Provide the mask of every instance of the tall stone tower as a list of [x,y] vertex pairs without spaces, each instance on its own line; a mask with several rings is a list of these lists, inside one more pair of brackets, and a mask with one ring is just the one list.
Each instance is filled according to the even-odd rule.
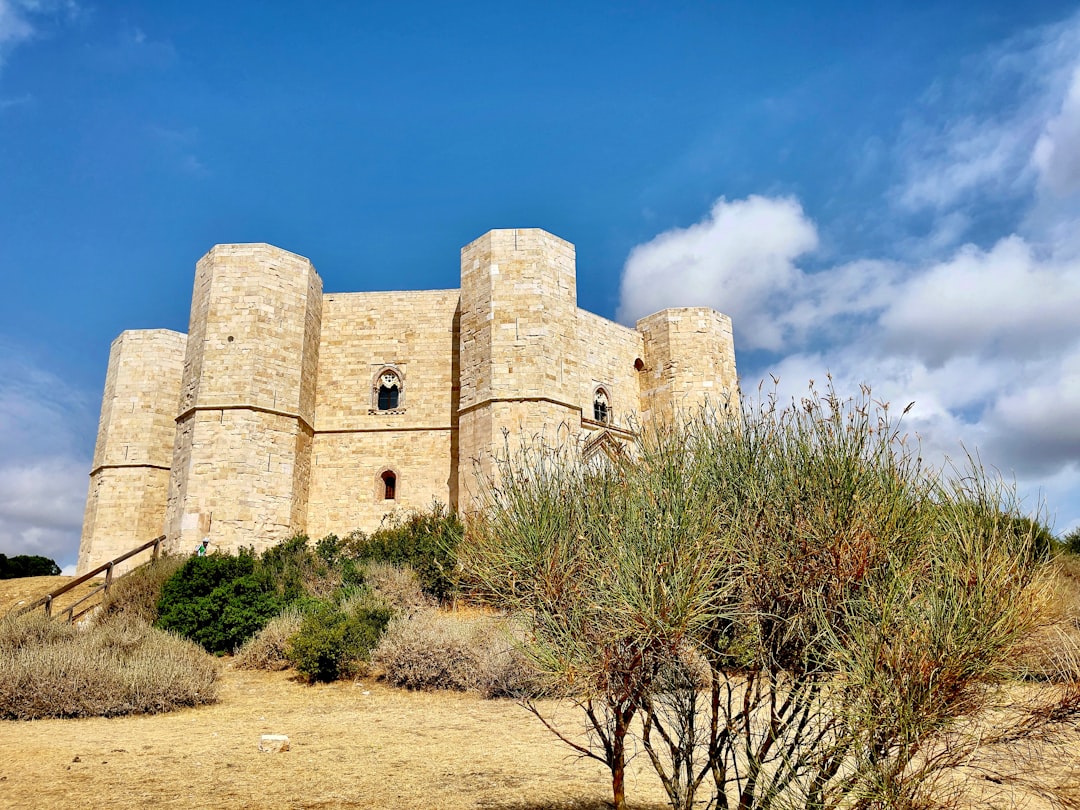
[[182,552],[193,549],[208,533],[212,541],[230,549],[252,543],[266,545],[305,528],[322,304],[322,282],[308,259],[266,244],[215,245],[197,264],[187,348],[179,399],[166,517],[166,531],[169,547]]
[[566,430],[580,425],[581,409],[577,394],[575,336],[577,319],[574,245],[540,229],[493,230],[461,249],[460,390],[458,413],[459,501],[463,506],[473,502],[478,462],[481,474],[490,474],[492,454],[502,450],[505,430],[516,441],[543,437],[548,443],[567,438]]
[[712,309],[700,307],[666,309],[639,320],[635,327],[643,336],[644,366],[640,381],[642,422],[668,421],[681,411],[690,412],[702,407],[737,407],[737,380],[731,318]]
[[174,417],[185,353],[186,335],[168,330],[125,331],[112,342],[79,551],[78,571],[87,571],[161,534],[170,473],[175,427]]

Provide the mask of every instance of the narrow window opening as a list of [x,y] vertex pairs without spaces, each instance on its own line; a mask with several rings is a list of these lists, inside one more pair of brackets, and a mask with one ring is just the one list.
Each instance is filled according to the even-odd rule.
[[392,410],[398,408],[401,385],[400,380],[397,375],[392,372],[385,372],[380,378],[377,399],[377,405],[379,410]]
[[396,500],[396,475],[391,471],[387,471],[381,474],[381,478],[384,486],[384,500]]
[[641,372],[644,368],[644,364],[641,358],[637,358],[634,363],[634,367],[636,371]]
[[610,416],[610,404],[606,393],[602,388],[597,390],[594,396],[594,420],[600,422],[607,423]]

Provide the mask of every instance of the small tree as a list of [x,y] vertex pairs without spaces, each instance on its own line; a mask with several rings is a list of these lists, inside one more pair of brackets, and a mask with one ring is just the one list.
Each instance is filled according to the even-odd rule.
[[531,700],[524,703],[558,736],[582,754],[601,761],[610,769],[615,808],[624,808],[627,741],[633,719],[644,708],[670,661],[705,629],[726,616],[732,557],[708,501],[690,435],[643,437],[633,463],[576,464],[566,450],[528,449],[501,464],[499,484],[488,491],[488,509],[471,525],[462,556],[464,577],[476,593],[530,619],[531,638],[524,650],[556,691],[580,706],[586,718],[592,743],[583,746],[552,725]]
[[[550,680],[583,709],[593,740],[585,745],[552,728],[579,752],[603,761],[611,771],[615,806],[623,808],[625,754],[630,736],[638,733],[675,810],[689,810],[708,779],[713,807],[917,808],[941,799],[942,775],[962,767],[986,744],[1044,736],[1076,713],[1080,700],[1075,684],[1048,691],[1035,705],[1018,705],[1006,686],[1019,672],[1023,641],[1039,623],[1048,567],[1036,523],[1020,516],[1011,492],[976,466],[945,479],[922,469],[918,455],[870,392],[843,401],[831,390],[782,409],[770,398],[735,420],[709,413],[641,433],[634,455],[616,463],[590,467],[565,450],[527,450],[504,462],[481,517],[470,525],[460,556],[465,576],[479,595],[523,616],[531,631],[524,649]],[[998,708],[996,733],[978,733],[980,714]]]

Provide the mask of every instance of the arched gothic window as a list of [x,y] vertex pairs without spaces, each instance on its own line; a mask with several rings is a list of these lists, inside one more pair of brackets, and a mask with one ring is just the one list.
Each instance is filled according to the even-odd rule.
[[374,382],[374,393],[375,405],[378,411],[389,411],[399,409],[402,405],[403,382],[401,376],[396,370],[388,368],[382,370]]
[[611,414],[611,410],[609,398],[604,388],[601,387],[596,389],[593,399],[593,413],[595,421],[605,423],[609,422]]

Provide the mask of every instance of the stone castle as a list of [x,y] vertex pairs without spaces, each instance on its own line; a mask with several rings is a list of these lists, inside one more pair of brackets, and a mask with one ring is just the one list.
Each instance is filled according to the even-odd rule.
[[626,328],[577,307],[574,245],[539,229],[492,230],[461,250],[461,289],[399,292],[325,293],[310,260],[266,244],[215,245],[197,264],[188,335],[168,330],[125,331],[112,343],[77,566],[82,573],[162,533],[173,551],[193,550],[205,535],[219,548],[267,547],[299,531],[315,537],[377,527],[389,512],[429,508],[435,500],[464,511],[474,502],[477,470],[490,474],[493,454],[504,447],[506,436],[542,436],[582,442],[586,453],[615,451],[632,437],[633,420],[667,419],[681,408],[722,401],[736,392],[736,371],[730,318],[707,308],[664,309]]

